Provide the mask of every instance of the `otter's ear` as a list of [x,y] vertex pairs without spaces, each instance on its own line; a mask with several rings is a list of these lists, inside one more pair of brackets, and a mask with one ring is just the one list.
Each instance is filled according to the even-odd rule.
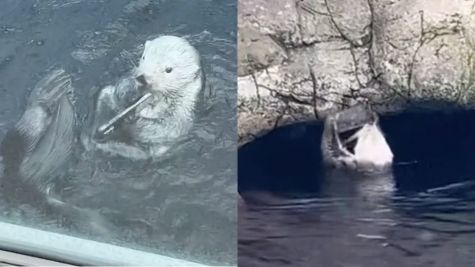
[[150,42],[148,39],[145,43],[144,48],[145,49],[149,46]]

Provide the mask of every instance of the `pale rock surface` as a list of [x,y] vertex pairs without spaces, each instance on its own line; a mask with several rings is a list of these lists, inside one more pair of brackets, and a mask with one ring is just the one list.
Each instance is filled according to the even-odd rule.
[[238,46],[239,50],[238,111],[239,131],[238,136],[240,145],[266,133],[275,127],[302,121],[320,119],[330,111],[342,109],[358,102],[369,101],[381,112],[394,111],[413,105],[426,108],[437,108],[427,104],[439,102],[466,108],[472,107],[475,99],[475,2],[464,0],[277,0],[239,0]]

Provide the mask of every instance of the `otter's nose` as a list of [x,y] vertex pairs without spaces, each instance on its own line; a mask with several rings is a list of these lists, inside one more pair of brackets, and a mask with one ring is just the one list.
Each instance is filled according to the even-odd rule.
[[139,75],[134,79],[136,79],[139,84],[140,82],[140,85],[145,86],[147,85],[147,82],[144,75]]

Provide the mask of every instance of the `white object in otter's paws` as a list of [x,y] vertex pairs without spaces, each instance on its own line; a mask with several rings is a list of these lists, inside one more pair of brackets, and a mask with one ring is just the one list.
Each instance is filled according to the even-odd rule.
[[[194,119],[195,107],[204,84],[204,79],[202,71],[199,53],[189,42],[182,38],[173,36],[162,36],[145,43],[144,50],[138,67],[134,72],[135,81],[133,90],[137,92],[137,99],[147,93],[153,94],[145,103],[141,104],[121,121],[114,126],[119,137],[102,142],[94,141],[96,148],[113,155],[118,155],[134,159],[146,159],[150,157],[159,157],[163,155],[182,137],[191,129]],[[99,94],[95,115],[96,118],[105,117],[107,113],[118,114],[127,108],[121,101],[118,90],[119,86],[106,86]],[[99,125],[98,119],[94,119],[93,131],[103,124]]]
[[357,162],[368,163],[373,164],[377,166],[386,166],[392,164],[393,158],[393,154],[382,133],[378,126],[379,125],[373,124],[367,124],[363,126],[361,130],[356,133],[357,142],[354,149],[355,153],[355,159]]

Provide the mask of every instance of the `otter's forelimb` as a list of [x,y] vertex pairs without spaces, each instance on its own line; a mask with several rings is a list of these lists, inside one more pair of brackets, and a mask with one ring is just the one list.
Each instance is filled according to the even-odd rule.
[[333,137],[336,143],[338,152],[342,154],[343,154],[344,157],[353,157],[353,156],[346,148],[342,143],[338,135],[337,127],[337,123],[334,121],[332,125],[333,129]]
[[145,101],[150,97],[153,95],[151,93],[147,93],[147,94],[143,96],[135,103],[127,108],[110,120],[110,121],[98,128],[98,131],[103,134],[107,134],[111,132],[114,128],[114,124],[128,114]]
[[[98,97],[95,114],[97,117],[94,119],[92,132],[93,134],[100,133],[101,127],[112,121],[103,117],[107,116],[113,116],[122,112],[121,107],[117,102],[115,97],[116,91],[116,87],[112,86],[107,86],[100,91]],[[138,160],[147,159],[148,157],[147,152],[135,146],[120,141],[114,140],[99,142],[93,138],[93,142],[96,148],[104,152],[113,156],[120,156],[133,158]],[[110,126],[117,122],[115,121]]]

